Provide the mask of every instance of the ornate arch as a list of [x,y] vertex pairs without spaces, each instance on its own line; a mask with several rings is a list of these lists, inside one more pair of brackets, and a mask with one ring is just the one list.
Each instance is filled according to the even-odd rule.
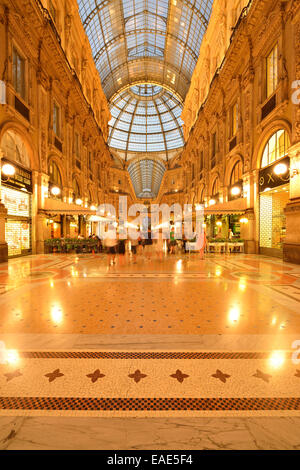
[[283,128],[287,133],[291,143],[292,141],[292,127],[289,121],[284,119],[278,120],[277,119],[265,128],[259,138],[254,150],[252,162],[252,169],[260,169],[261,163],[262,154],[265,147],[268,141],[274,133]]
[[242,155],[241,154],[237,154],[231,158],[225,170],[224,185],[226,186],[230,186],[230,180],[232,172],[233,169],[238,162],[241,161],[244,166],[244,159]]
[[62,184],[63,188],[65,185],[66,180],[65,175],[65,171],[63,166],[59,158],[56,154],[50,154],[48,157],[48,161],[47,170],[49,175],[49,165],[53,162],[57,167],[60,173]]
[[221,181],[219,172],[215,171],[217,172],[215,172],[211,175],[209,189],[209,195],[212,195],[212,191],[215,183],[217,180],[217,179],[219,180],[219,184],[221,184]]
[[[205,194],[205,186],[203,182],[199,187],[198,190],[197,201],[199,204],[203,202],[204,202]],[[201,197],[202,195],[203,197],[203,198]],[[202,202],[201,200],[202,198]]]
[[83,190],[82,185],[77,173],[73,173],[72,180],[72,188],[74,193],[74,187],[76,183],[77,185],[79,190],[79,194],[76,195],[82,197],[83,197]]
[[12,131],[19,135],[23,141],[29,156],[30,162],[30,169],[35,170],[40,170],[40,164],[37,150],[27,129],[23,125],[18,122],[14,121],[6,121],[0,129],[0,149],[1,147],[1,143],[4,136],[7,131]]

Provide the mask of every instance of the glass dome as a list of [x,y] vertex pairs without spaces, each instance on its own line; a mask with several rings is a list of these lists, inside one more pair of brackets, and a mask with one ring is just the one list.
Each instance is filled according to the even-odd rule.
[[127,152],[141,152],[145,153],[154,152],[164,153],[167,161],[169,151],[183,147],[184,143],[181,115],[182,109],[182,103],[173,94],[163,87],[151,84],[144,84],[130,87],[114,97],[111,103],[111,112],[112,118],[109,124],[110,131],[108,143],[110,147],[124,151],[127,160]]

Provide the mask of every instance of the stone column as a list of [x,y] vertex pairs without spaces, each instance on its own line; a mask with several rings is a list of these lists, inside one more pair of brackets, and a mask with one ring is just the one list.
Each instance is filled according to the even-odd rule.
[[63,237],[66,237],[67,235],[67,217],[64,213],[61,217],[61,221],[62,225],[61,226],[61,230]]
[[36,217],[36,253],[39,254],[43,254],[44,252],[44,247],[45,233],[47,229],[47,221],[46,217],[42,214],[38,213]]
[[298,143],[289,149],[290,161],[290,172],[291,176],[290,181],[290,200],[285,209],[286,221],[286,236],[283,248],[283,255],[284,261],[300,264],[300,143]]
[[8,259],[8,246],[5,239],[5,224],[7,217],[7,210],[4,205],[1,201],[1,161],[3,154],[3,153],[0,147],[0,262],[6,262]]
[[242,223],[241,226],[241,237],[245,242],[245,253],[250,254],[255,254],[256,252],[256,243],[254,238],[255,230],[255,217],[254,210],[252,209],[247,209],[245,213],[245,216],[240,216],[244,218],[245,217],[248,221],[248,223]]
[[240,217],[248,219],[248,223],[241,223],[241,238],[245,240],[245,252],[248,254],[252,254],[257,253],[257,245],[255,240],[256,228],[256,220],[254,208],[254,200],[258,197],[255,193],[255,182],[257,178],[258,172],[254,172],[250,173],[246,173],[243,177],[243,184],[244,196],[247,201],[247,208],[244,216]]

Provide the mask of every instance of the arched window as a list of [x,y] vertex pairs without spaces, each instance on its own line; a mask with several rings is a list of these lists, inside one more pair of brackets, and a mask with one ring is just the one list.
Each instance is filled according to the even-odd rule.
[[199,203],[202,204],[204,203],[204,189],[203,187],[200,193],[199,199]]
[[12,130],[7,130],[4,134],[1,141],[1,146],[4,153],[4,157],[13,162],[19,163],[23,166],[27,168],[31,167],[29,155],[25,144],[21,136]]
[[214,182],[212,189],[212,196],[214,196],[218,195],[220,189],[219,178],[217,177]]
[[230,180],[230,186],[232,186],[236,183],[240,181],[242,179],[243,171],[243,164],[241,160],[240,160],[236,162],[232,170]]
[[62,180],[60,171],[58,167],[55,162],[51,161],[50,161],[48,165],[48,169],[49,181],[51,184],[56,185],[61,188],[62,186]]
[[264,149],[262,156],[261,164],[261,168],[267,167],[269,165],[285,156],[290,145],[289,137],[287,133],[284,129],[280,129],[271,136]]
[[78,182],[76,178],[73,179],[73,185],[72,183],[74,196],[75,199],[80,197],[81,193],[80,195],[80,188]]
[[89,200],[88,198],[88,203],[90,206],[93,202],[93,199],[92,194],[90,190],[88,190],[88,196]]

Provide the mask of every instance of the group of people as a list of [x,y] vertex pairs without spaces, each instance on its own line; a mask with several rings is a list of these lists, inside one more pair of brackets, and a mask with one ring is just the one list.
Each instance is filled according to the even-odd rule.
[[[114,227],[108,229],[106,237],[102,242],[105,249],[108,255],[108,265],[110,266],[116,263],[116,254],[122,255],[119,258],[120,265],[124,263],[124,256],[126,251],[130,251],[132,255],[133,263],[136,264],[138,255],[143,255],[144,260],[151,260],[152,256],[155,256],[162,261],[163,257],[165,241],[161,232],[159,232],[157,238],[152,238],[151,233],[151,228],[146,231],[142,232],[140,238],[130,238],[127,240],[117,239]],[[174,254],[179,251],[185,253],[189,252],[188,241],[184,236],[182,240],[176,240],[174,228],[171,228],[169,239],[166,240],[167,253]],[[204,254],[206,242],[206,238],[204,234],[204,239],[203,246],[199,247],[200,259],[204,259]]]

